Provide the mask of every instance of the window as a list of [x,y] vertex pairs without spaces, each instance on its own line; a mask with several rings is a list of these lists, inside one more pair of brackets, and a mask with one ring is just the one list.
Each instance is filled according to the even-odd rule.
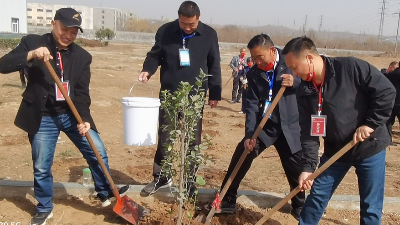
[[38,23],[35,25],[39,26],[43,26],[43,24],[42,23]]
[[104,29],[104,26],[102,26],[102,29]]
[[52,20],[52,17],[46,17],[47,20]]
[[11,31],[15,33],[19,33],[19,19],[17,18],[11,18]]
[[27,19],[32,19],[32,16],[27,16]]
[[43,17],[39,16],[38,15],[37,19],[43,19]]
[[37,9],[37,12],[43,12],[43,9]]
[[32,9],[31,8],[27,8],[27,11],[32,11]]
[[102,24],[104,24],[104,21],[102,21]]
[[133,13],[130,13],[130,16],[133,16]]
[[103,19],[106,17],[102,16],[102,20]]
[[102,14],[103,13],[106,11],[102,10]]
[[52,10],[46,10],[47,13],[52,13]]

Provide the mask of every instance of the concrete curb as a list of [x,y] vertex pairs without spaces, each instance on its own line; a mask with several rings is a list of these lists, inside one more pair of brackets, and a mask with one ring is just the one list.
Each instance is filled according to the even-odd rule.
[[[257,206],[263,208],[270,208],[276,205],[284,196],[284,194],[252,191],[239,190],[238,195],[238,202],[245,206]],[[26,195],[34,196],[33,189],[33,181],[22,181],[0,180],[0,198],[26,198]],[[66,198],[71,196],[88,196],[94,193],[94,187],[93,185],[85,187],[78,183],[61,183],[55,182],[53,188],[54,194],[54,198]],[[151,202],[155,200],[159,200],[165,202],[174,202],[174,197],[168,189],[162,189],[153,195],[145,197],[141,197],[140,193],[144,185],[131,185],[131,190],[126,194],[132,199],[139,202]],[[354,211],[359,210],[359,196],[347,195],[334,195],[329,203],[328,207],[335,209],[340,209]],[[400,208],[400,197],[385,197],[384,202],[384,207],[383,211],[386,213],[398,213],[398,209]],[[216,189],[199,189],[199,194],[198,198],[203,202],[211,202],[215,197]]]

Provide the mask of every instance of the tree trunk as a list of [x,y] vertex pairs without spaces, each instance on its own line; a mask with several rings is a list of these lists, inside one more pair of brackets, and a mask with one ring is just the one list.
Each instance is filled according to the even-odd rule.
[[185,117],[183,117],[181,121],[181,135],[180,139],[181,147],[180,146],[181,154],[180,172],[179,189],[179,202],[178,215],[178,219],[176,225],[180,225],[182,224],[183,204],[183,198],[182,194],[184,190],[184,183],[185,163],[185,138],[186,134],[185,127]]

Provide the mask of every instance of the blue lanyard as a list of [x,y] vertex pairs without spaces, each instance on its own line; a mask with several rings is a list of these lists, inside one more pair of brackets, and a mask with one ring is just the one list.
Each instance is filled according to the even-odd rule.
[[270,90],[269,91],[269,100],[267,101],[271,102],[272,100],[272,93],[274,92],[272,92],[274,81],[275,74],[273,70],[272,75],[272,80],[268,74],[268,72],[265,72],[268,78],[269,86]]
[[183,49],[185,49],[185,39],[191,38],[191,37],[195,36],[196,32],[193,33],[193,34],[186,36],[184,36],[182,30],[181,31],[183,42]]

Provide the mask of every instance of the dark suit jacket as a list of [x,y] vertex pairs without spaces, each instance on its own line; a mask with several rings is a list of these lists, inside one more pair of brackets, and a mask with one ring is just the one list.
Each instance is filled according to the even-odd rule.
[[[258,138],[268,147],[274,143],[282,131],[290,147],[290,152],[295,153],[301,150],[300,136],[299,115],[297,106],[296,91],[297,88],[300,83],[300,78],[294,76],[294,86],[286,89],[286,90],[272,114],[272,118],[268,120]],[[269,85],[267,76],[264,71],[260,69],[256,65],[251,68],[247,74],[248,86],[246,93],[246,106],[245,110],[246,114],[246,125],[245,138],[251,138],[262,119],[263,106],[269,95]],[[282,80],[281,75],[286,74],[292,74],[292,71],[286,66],[285,61],[280,49],[278,49],[279,57],[279,61],[275,69],[275,80],[273,88],[273,99],[281,87]]]
[[[30,134],[36,134],[39,128],[44,109],[48,98],[49,92],[54,92],[54,82],[51,76],[42,60],[34,59],[27,63],[27,55],[29,51],[42,47],[47,47],[54,59],[56,59],[56,45],[51,33],[40,36],[38,35],[28,35],[22,38],[21,43],[14,49],[0,59],[0,73],[9,73],[18,71],[24,68],[28,68],[28,83],[26,88],[22,95],[23,98],[15,120],[15,125]],[[89,95],[90,71],[90,67],[92,56],[85,50],[73,42],[68,48],[68,50],[63,58],[64,74],[65,79],[69,81],[70,89],[70,96],[80,115],[84,121],[91,124],[91,129],[96,130],[95,125],[91,116],[89,107],[92,102]],[[54,68],[56,68],[56,60],[49,60]]]
[[179,49],[182,48],[182,32],[177,19],[160,27],[157,32],[155,38],[155,43],[150,52],[149,51],[143,65],[143,71],[147,72],[152,76],[157,70],[158,66],[161,66],[160,73],[160,79],[161,87],[160,91],[165,90],[172,92],[176,91],[181,81],[188,82],[193,86],[200,73],[200,68],[205,73],[211,75],[208,80],[203,83],[203,87],[206,91],[209,90],[209,100],[221,100],[221,78],[220,55],[217,34],[213,28],[199,21],[195,36],[185,39],[186,46],[189,50],[190,60],[190,66],[180,66]]
[[387,74],[386,75],[386,76],[391,82],[395,88],[396,90],[396,96],[394,105],[396,106],[400,106],[400,67],[399,67]]

